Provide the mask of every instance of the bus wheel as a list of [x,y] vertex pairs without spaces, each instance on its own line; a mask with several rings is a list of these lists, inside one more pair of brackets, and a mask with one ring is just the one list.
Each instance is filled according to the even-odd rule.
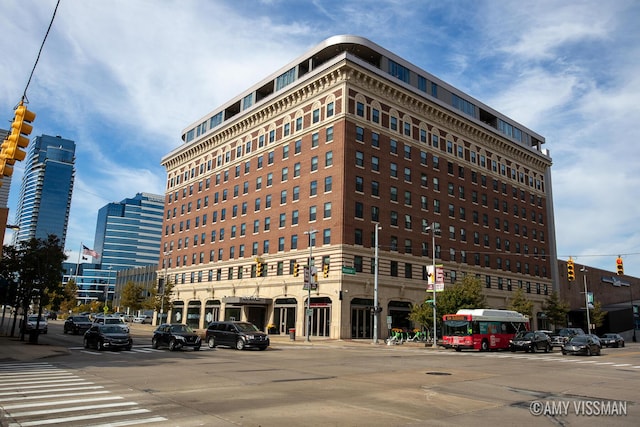
[[461,352],[461,347],[455,347],[455,349],[457,352]]
[[489,350],[489,346],[488,341],[484,340],[483,340],[481,344],[481,351],[487,351]]

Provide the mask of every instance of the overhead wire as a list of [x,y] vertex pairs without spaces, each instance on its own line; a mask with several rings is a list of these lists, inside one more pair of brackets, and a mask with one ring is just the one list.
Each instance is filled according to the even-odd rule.
[[28,103],[27,95],[27,91],[33,76],[41,55],[44,45],[52,27],[59,5],[62,0],[57,0],[57,2],[48,27],[41,45],[36,58],[35,62],[30,74],[22,96],[21,101]]

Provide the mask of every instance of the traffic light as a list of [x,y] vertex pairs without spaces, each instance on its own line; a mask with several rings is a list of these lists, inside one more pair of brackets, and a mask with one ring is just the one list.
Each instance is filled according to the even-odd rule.
[[0,153],[0,174],[3,176],[7,176],[7,177],[11,176],[13,172],[13,168],[6,160],[5,155],[4,153]]
[[299,264],[296,262],[294,262],[293,267],[293,275],[294,277],[298,277],[299,275]]
[[258,261],[256,268],[256,275],[257,277],[261,277],[263,274],[263,263],[259,262]]
[[624,270],[623,261],[621,257],[619,255],[618,258],[616,260],[616,269],[617,275],[624,275]]
[[329,274],[329,265],[328,263],[324,263],[323,266],[323,276],[324,278],[328,278]]
[[567,262],[567,277],[568,281],[574,281],[575,279],[575,270],[574,261],[570,258]]
[[1,146],[1,153],[4,157],[5,162],[12,165],[16,160],[21,161],[26,157],[26,152],[20,149],[28,147],[29,139],[26,137],[32,132],[33,128],[30,123],[35,119],[36,114],[30,111],[21,103],[16,109],[14,119],[11,126],[11,131]]

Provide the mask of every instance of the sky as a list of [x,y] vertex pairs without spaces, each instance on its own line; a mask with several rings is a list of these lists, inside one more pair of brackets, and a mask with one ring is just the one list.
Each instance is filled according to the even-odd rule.
[[[573,258],[578,264],[615,271],[615,257],[622,255],[626,274],[640,277],[640,25],[640,2],[633,0],[600,1],[430,0],[252,0],[62,0],[27,93],[29,109],[37,113],[32,137],[48,133],[76,141],[76,174],[65,249],[71,262],[76,262],[81,243],[92,248],[98,209],[110,202],[117,202],[141,192],[164,194],[166,172],[160,164],[161,158],[182,144],[181,136],[184,128],[333,35],[350,34],[365,37],[544,136],[553,161],[552,180],[558,259]],[[0,10],[0,128],[9,129],[14,109],[20,100],[56,4],[56,0],[2,0]],[[16,162],[9,202],[9,221],[14,220],[24,164]]]

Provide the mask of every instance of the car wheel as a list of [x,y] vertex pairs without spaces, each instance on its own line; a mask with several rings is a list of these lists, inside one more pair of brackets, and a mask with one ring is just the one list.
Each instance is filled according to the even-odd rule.
[[176,350],[177,346],[176,340],[175,339],[171,339],[169,342],[169,350],[172,351]]
[[200,346],[196,346],[195,348],[194,346],[194,351],[199,351],[201,347]]
[[261,347],[259,347],[259,350],[262,351],[266,350],[267,347],[265,346]]
[[537,344],[533,343],[532,344],[530,347],[530,351],[531,353],[535,353],[536,351],[536,345]]
[[243,350],[245,347],[245,343],[243,339],[241,338],[239,338],[236,343],[236,349],[239,350]]
[[64,328],[63,331],[64,334],[68,334],[66,333],[68,332],[66,328]]
[[548,343],[545,348],[545,353],[549,353],[552,349],[550,345]]
[[516,349],[512,347],[511,349],[510,347],[510,351],[514,353],[516,352]]
[[105,349],[104,344],[102,341],[98,341],[97,344],[97,350],[99,351],[103,351]]
[[83,343],[85,349],[88,349],[89,347],[89,342],[87,338],[84,338]]
[[566,351],[562,350],[562,354],[565,355],[567,354]]
[[587,348],[586,355],[589,356],[593,355],[592,354],[591,350],[588,346]]
[[152,340],[152,347],[153,349],[157,349],[158,347],[158,341],[156,337],[155,336]]
[[130,345],[129,345],[125,347],[125,350],[130,351],[132,350],[132,346]]
[[483,340],[481,344],[481,351],[488,351],[489,349],[489,345],[488,341],[484,340]]
[[216,344],[215,343],[215,338],[212,336],[210,336],[207,341],[207,343],[209,348],[215,348]]
[[621,347],[625,347],[625,343],[623,341],[621,344]]

